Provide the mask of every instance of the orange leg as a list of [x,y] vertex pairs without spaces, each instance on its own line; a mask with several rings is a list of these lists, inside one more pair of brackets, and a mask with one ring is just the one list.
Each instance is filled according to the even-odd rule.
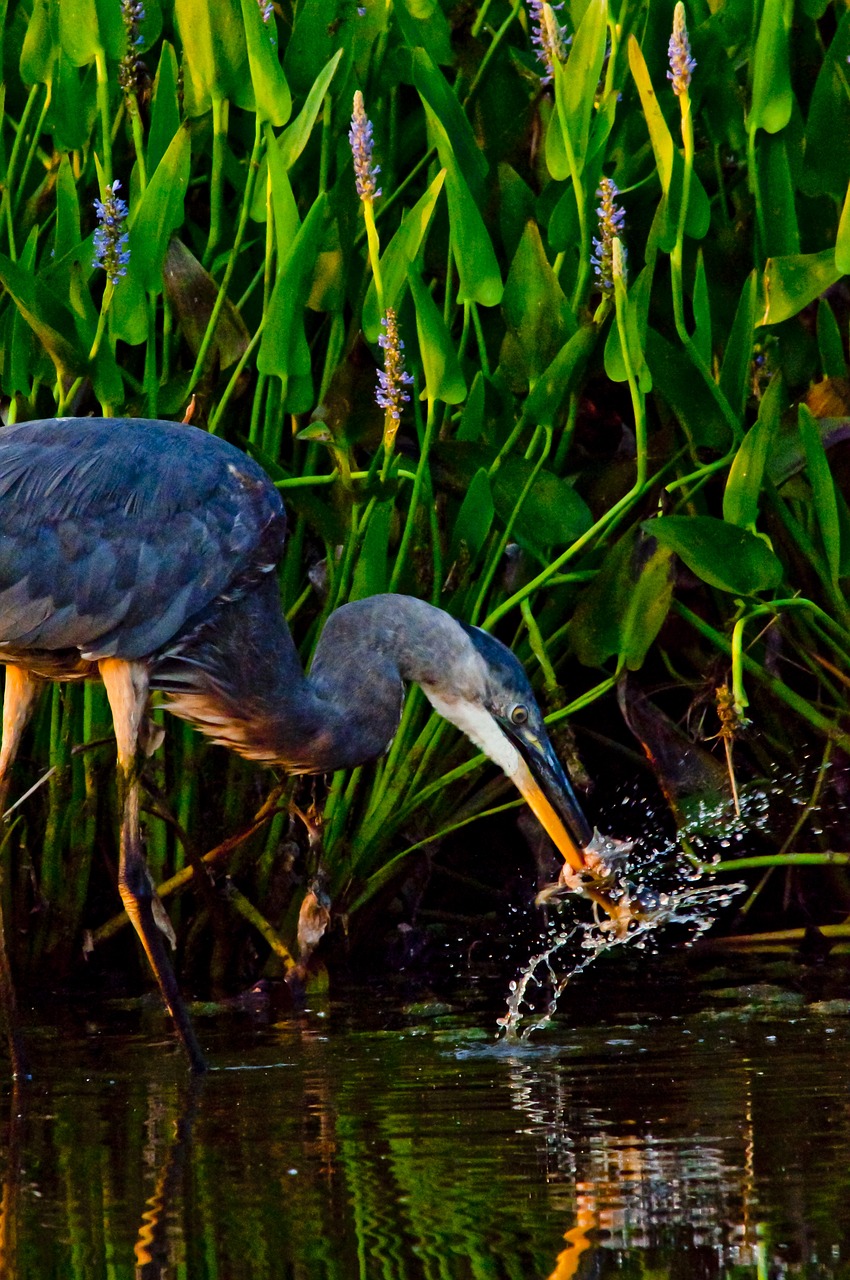
[[142,851],[139,818],[139,772],[142,754],[140,739],[144,724],[148,697],[147,673],[144,664],[117,659],[100,660],[99,667],[111,708],[118,749],[119,782],[123,813],[120,843],[119,889],[126,912],[141,941],[167,1007],[173,1019],[178,1036],[189,1058],[192,1070],[198,1072],[206,1071],[206,1064],[180,993],[166,950],[162,931],[157,922],[157,909],[162,910],[152,885]]
[[[11,769],[42,683],[25,670],[13,665],[7,665],[3,705],[2,738],[0,745],[0,815],[4,813],[11,779]],[[15,991],[6,944],[5,926],[0,895],[0,1000],[8,1038],[13,1075],[17,1080],[30,1077],[26,1054],[18,1025]]]

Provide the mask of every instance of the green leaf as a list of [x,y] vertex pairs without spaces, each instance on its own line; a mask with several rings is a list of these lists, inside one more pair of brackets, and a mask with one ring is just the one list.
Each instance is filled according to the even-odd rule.
[[850,135],[850,94],[848,90],[848,69],[847,58],[850,54],[850,12],[845,10],[821,62],[811,99],[806,126],[804,161],[800,186],[809,195],[828,194],[837,199],[842,198],[850,180],[850,151],[845,145],[836,145],[836,139],[843,139]]
[[485,381],[483,373],[479,370],[475,375],[461,416],[461,420],[455,437],[458,442],[471,442],[480,443],[484,436],[486,391]]
[[446,186],[454,256],[459,276],[458,302],[476,302],[489,307],[498,305],[502,298],[503,286],[498,264],[486,227],[458,164],[448,135],[441,122],[434,114],[427,102],[423,99],[429,124],[439,155],[441,165],[446,171]]
[[477,142],[471,126],[456,94],[423,47],[413,51],[413,82],[422,100],[427,103],[433,114],[441,123],[451,141],[454,156],[476,202],[482,199],[489,167],[483,151]]
[[695,575],[710,585],[735,594],[747,596],[778,586],[783,574],[782,564],[764,540],[746,530],[709,516],[665,516],[643,522],[642,528],[676,553]]
[[147,142],[146,155],[148,172],[153,174],[180,127],[180,116],[178,98],[178,71],[176,55],[173,46],[164,41],[154,83],[150,125]]
[[695,324],[693,339],[695,346],[706,366],[711,367],[712,359],[712,334],[709,293],[702,249],[698,250],[693,299],[692,300]]
[[730,444],[730,430],[713,396],[680,346],[669,342],[654,330],[648,328],[645,351],[646,359],[657,393],[673,410],[689,436],[693,447],[725,450]]
[[184,91],[184,108],[188,117],[193,118],[210,111],[213,99],[226,99],[247,110],[254,109],[254,100],[240,0],[216,0],[214,7],[206,0],[174,0],[174,11],[183,47]]
[[787,394],[782,374],[775,374],[761,400],[757,422],[745,435],[730,468],[723,497],[723,518],[727,523],[754,531],[758,515],[762,482],[769,451],[775,445],[781,424],[781,418],[787,404]]
[[[552,179],[559,182],[568,180],[570,176],[570,168],[564,141],[563,131],[557,111],[551,111],[546,128],[544,150],[547,168]],[[575,204],[575,195],[569,191],[569,199]]]
[[59,165],[56,189],[56,224],[54,240],[53,261],[57,262],[81,243],[80,210],[75,180],[68,155],[63,153]]
[[765,311],[758,324],[765,325],[777,324],[794,316],[838,281],[843,273],[836,264],[837,252],[830,248],[817,253],[771,258],[766,263],[764,278],[765,292]]
[[400,0],[395,7],[395,15],[407,46],[414,50],[421,47],[427,51],[436,64],[447,65],[454,61],[450,27],[438,0]]
[[[684,173],[684,161],[673,140],[659,105],[642,52],[634,36],[629,36],[629,63],[639,93],[647,124],[664,197],[663,215],[658,228],[660,246],[668,253],[675,243],[679,209],[681,204]],[[702,239],[708,231],[711,212],[706,193],[696,173],[692,172],[685,229],[687,235],[695,239]]]
[[[274,216],[274,229],[278,259],[279,262],[284,260],[301,225],[295,198],[281,151],[274,136],[271,126],[268,123],[265,127],[267,167],[266,173],[270,182],[272,207]],[[267,183],[263,182],[264,202]],[[260,186],[258,177],[257,188]]]
[[582,173],[587,153],[590,125],[606,49],[607,31],[607,0],[589,0],[576,32],[567,66],[554,66],[554,85],[557,110],[562,128],[568,130],[578,174]]
[[[302,153],[308,142],[320,110],[343,53],[340,48],[318,74],[307,95],[304,105],[296,118],[273,143],[277,153],[275,158],[286,172],[290,170]],[[261,222],[266,220],[266,192],[267,168],[271,155],[271,143],[267,155],[262,158],[255,187],[250,216],[256,221]]]
[[808,478],[812,488],[815,511],[822,538],[830,575],[833,583],[837,583],[841,558],[841,543],[839,517],[834,483],[817,422],[806,405],[801,403],[799,407],[798,424],[805,451]]
[[[513,527],[516,540],[544,563],[548,562],[551,547],[566,545],[588,529],[593,521],[588,507],[568,482],[543,468],[537,472],[532,488],[527,494]],[[495,450],[486,445],[445,441],[435,445],[431,458],[442,481],[457,494],[465,495],[479,467],[489,469],[495,457]],[[523,458],[510,456],[504,460],[490,480],[496,511],[503,526],[513,517],[535,465]]]
[[279,268],[258,353],[257,368],[261,373],[278,376],[283,380],[285,396],[290,379],[309,377],[311,370],[310,354],[304,330],[303,314],[310,288],[311,278],[323,232],[327,201],[323,192],[313,204]]
[[102,52],[102,43],[100,38],[97,9],[95,0],[63,0],[57,5],[59,20],[59,36],[63,52],[73,66],[84,66],[94,61],[98,54]]
[[835,251],[835,268],[842,275],[850,274],[850,185],[848,185],[837,233]]
[[749,379],[758,301],[758,277],[755,268],[750,274],[743,288],[724,355],[720,376],[720,388],[739,420],[743,418],[749,387]]
[[466,398],[466,385],[460,365],[442,315],[415,268],[411,266],[408,277],[416,311],[417,334],[425,381],[425,387],[421,397],[453,404],[461,403]]
[[580,598],[569,626],[569,636],[577,658],[585,666],[599,666],[615,654],[628,669],[635,670],[641,666],[668,613],[674,585],[671,551],[633,528],[607,552],[601,571]]
[[829,378],[844,378],[847,374],[847,370],[841,334],[835,315],[828,300],[824,298],[819,302],[817,316],[817,337],[823,376]]
[[545,426],[553,426],[562,405],[580,383],[596,345],[599,332],[594,324],[584,324],[564,345],[535,383],[526,400],[524,408],[524,417],[530,422]]
[[[654,268],[654,258],[642,270],[627,292],[627,327],[630,331],[629,348],[634,370],[637,375],[644,362],[644,352],[647,340],[648,318]],[[623,357],[619,326],[614,318],[608,332],[604,355],[604,363],[607,376],[614,382],[626,382],[628,375]],[[634,365],[636,353],[638,358],[637,366]]]
[[322,69],[335,54],[342,52],[340,39],[336,29],[350,10],[350,6],[340,0],[300,0],[294,8],[294,24],[287,44],[285,64],[288,81],[297,97],[307,93]]
[[20,61],[20,73],[23,84],[49,83],[53,77],[53,68],[57,52],[51,28],[50,15],[48,0],[34,0],[33,7],[22,49]]
[[492,526],[495,510],[487,468],[481,467],[476,472],[461,505],[453,530],[449,554],[449,565],[455,564],[461,560],[464,571],[473,568]]
[[355,569],[349,599],[353,601],[386,592],[389,578],[388,567],[389,538],[394,508],[391,502],[383,502],[376,505],[371,514]]
[[256,0],[241,0],[246,43],[257,114],[262,121],[269,121],[272,125],[281,126],[288,120],[291,112],[291,96],[284,72],[279,59],[275,24],[273,15],[268,23],[264,22],[260,7]]
[[77,341],[73,317],[54,292],[18,265],[0,253],[0,279],[20,312],[50,357],[60,377],[72,377],[86,370],[87,360]]
[[784,14],[785,7],[784,0],[764,0],[754,57],[752,102],[748,118],[748,127],[751,131],[760,128],[769,133],[776,133],[789,123],[793,106],[793,92],[791,88],[788,37]]
[[[409,270],[425,241],[437,200],[445,179],[445,170],[441,170],[412,210],[405,212],[402,222],[381,257],[380,262],[385,307],[399,309],[407,286]],[[362,317],[362,330],[368,342],[376,342],[380,332],[380,318],[375,281],[371,279],[363,306]]]
[[574,332],[576,326],[570,307],[545,253],[537,223],[529,220],[513,259],[508,275],[502,300],[502,310],[508,329],[501,359],[504,365],[506,347],[509,343],[512,364],[517,367],[521,381],[533,384]]
[[756,179],[760,185],[765,228],[765,255],[769,257],[797,254],[800,249],[800,236],[797,218],[794,186],[786,146],[786,133],[774,135],[766,134],[759,139]]
[[177,132],[150,181],[130,220],[129,226],[132,270],[141,285],[147,292],[159,293],[163,288],[162,268],[169,242],[174,231],[182,225],[184,214],[184,201],[190,175],[191,153],[190,132],[184,125]]

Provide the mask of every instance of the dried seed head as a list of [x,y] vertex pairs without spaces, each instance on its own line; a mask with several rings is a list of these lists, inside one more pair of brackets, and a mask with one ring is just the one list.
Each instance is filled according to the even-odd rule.
[[413,377],[404,370],[403,342],[399,336],[396,313],[393,308],[389,308],[380,322],[385,332],[377,339],[384,352],[384,369],[378,372],[378,385],[375,396],[377,405],[385,410],[387,421],[387,428],[392,428],[392,434],[399,423],[403,402],[409,401],[410,397],[404,389],[413,383]]

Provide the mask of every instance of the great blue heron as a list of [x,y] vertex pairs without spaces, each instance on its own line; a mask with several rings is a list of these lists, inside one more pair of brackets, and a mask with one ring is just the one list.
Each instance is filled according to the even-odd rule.
[[[114,722],[123,810],[119,872],[120,895],[146,953],[193,1069],[205,1064],[177,986],[155,916],[158,903],[144,862],[139,827],[139,774],[145,744],[149,692],[164,691],[167,709],[241,755],[299,773],[321,773],[362,764],[384,752],[399,724],[405,680],[418,682],[437,711],[464,731],[516,784],[573,869],[582,872],[591,831],[551,745],[525,672],[513,654],[495,638],[420,600],[402,595],[375,596],[341,607],[328,619],[306,676],[282,614],[275,571],[284,542],[285,516],[279,493],[262,469],[235,447],[194,427],[148,420],[59,419],[25,423],[0,429],[0,659],[6,666],[0,774],[0,813],[5,806],[10,769],[38,693],[45,681],[99,678],[105,684]],[[15,1070],[22,1069],[22,1052],[14,1029],[12,981],[0,932],[0,973]]]

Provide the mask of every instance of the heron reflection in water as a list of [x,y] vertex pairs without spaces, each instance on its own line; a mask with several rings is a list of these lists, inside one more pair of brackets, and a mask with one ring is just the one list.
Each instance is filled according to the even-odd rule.
[[[6,666],[0,775],[0,812],[5,806],[11,767],[38,694],[47,680],[101,679],[106,688],[115,728],[122,809],[118,887],[194,1070],[206,1065],[169,962],[160,923],[168,925],[145,866],[140,835],[139,780],[142,761],[152,742],[146,708],[151,691],[165,693],[167,709],[240,755],[297,773],[325,773],[370,762],[385,751],[399,724],[405,681],[418,682],[436,711],[461,729],[516,784],[576,875],[584,874],[591,831],[549,741],[523,666],[499,640],[416,598],[384,594],[345,605],[331,614],[318,643],[309,675],[305,674],[282,613],[276,571],[284,543],[285,513],[278,491],[260,467],[229,443],[191,426],[144,420],[58,419],[19,424],[0,430],[0,659]],[[26,1069],[14,1018],[14,992],[4,943],[0,948],[0,978],[15,1072]]]

